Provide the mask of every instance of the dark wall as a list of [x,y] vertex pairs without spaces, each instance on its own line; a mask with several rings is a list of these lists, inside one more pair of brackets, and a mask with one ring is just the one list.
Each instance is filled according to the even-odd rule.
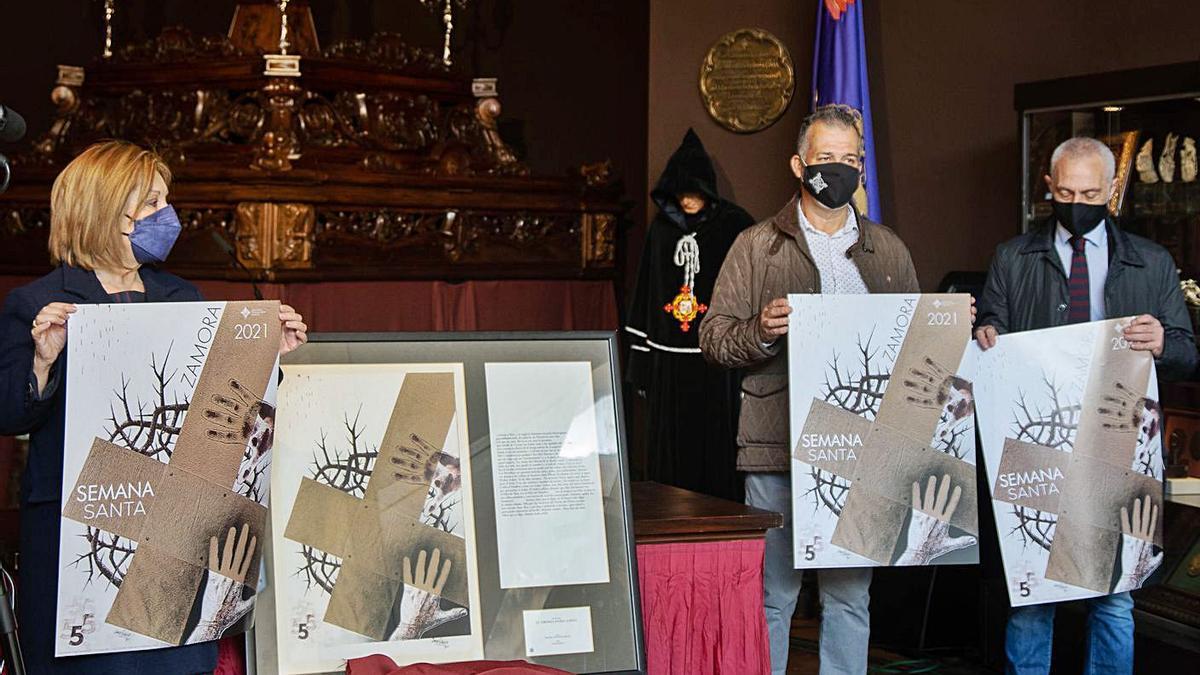
[[[1019,152],[1012,86],[1020,82],[1197,59],[1200,55],[1200,3],[1189,0],[1062,0],[1050,3],[858,0],[864,8],[877,149],[884,217],[909,243],[923,288],[930,289],[950,270],[985,269],[995,245],[1019,232]],[[816,0],[753,0],[701,3],[693,0],[651,0],[650,85],[647,191],[688,125],[695,126],[719,166],[722,187],[759,219],[773,214],[798,186],[786,164],[800,119],[808,112]],[[778,36],[791,51],[797,72],[795,96],[787,114],[771,128],[745,136],[726,131],[709,118],[699,98],[697,81],[699,65],[708,46],[726,31],[745,26],[765,28]]]
[[[501,130],[536,173],[558,175],[585,162],[612,159],[616,176],[622,180],[636,205],[631,211],[635,227],[628,235],[640,246],[644,221],[647,0],[627,0],[617,3],[600,0],[475,0],[455,18],[454,57],[470,76],[498,77],[502,105]],[[0,102],[22,112],[34,136],[47,130],[52,110],[49,97],[58,64],[87,65],[102,53],[102,3],[82,0],[39,0],[6,3],[0,25]],[[416,0],[312,0],[310,4],[322,46],[341,39],[365,37],[376,31],[398,32],[409,42],[442,51],[441,14],[428,11]],[[232,0],[118,0],[114,39],[118,45],[153,37],[166,25],[184,25],[197,34],[219,34],[227,31],[236,3]]]
[[[730,0],[722,2],[697,2],[693,0],[652,0],[650,4],[650,27],[648,141],[647,153],[648,181],[643,191],[648,193],[689,126],[696,130],[716,164],[719,190],[759,219],[772,215],[786,202],[798,185],[788,167],[800,121],[808,110],[815,6],[795,0]],[[787,47],[795,63],[796,86],[793,100],[782,118],[766,130],[751,134],[736,134],[720,126],[707,114],[698,89],[699,68],[707,51],[723,34],[741,27],[763,28],[774,34]]]
[[1020,189],[1019,144],[1013,98],[1014,83],[1200,59],[1200,3],[1189,0],[1061,0],[1050,3],[971,2],[937,0],[909,3],[864,0],[884,216],[909,243],[923,287],[930,290],[950,270],[985,269],[996,244],[1019,233]]

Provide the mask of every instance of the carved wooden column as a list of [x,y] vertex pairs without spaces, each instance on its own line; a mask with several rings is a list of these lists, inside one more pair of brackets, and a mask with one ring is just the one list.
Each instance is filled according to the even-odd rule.
[[515,154],[504,142],[499,133],[497,121],[501,111],[501,107],[499,99],[493,96],[479,99],[476,104],[476,113],[482,132],[482,139],[492,160],[497,167],[507,167],[519,164]]
[[612,268],[615,260],[616,234],[616,217],[610,213],[583,213],[582,218],[582,236],[583,266],[589,268]]
[[[610,212],[586,212],[581,215],[582,225],[582,263],[585,268],[611,268],[615,266],[617,218]],[[580,167],[580,174],[588,186],[594,188],[612,185],[612,164],[610,159],[599,162],[584,164]]]
[[267,128],[254,151],[254,159],[250,168],[272,172],[285,172],[293,169],[291,160],[300,158],[300,144],[296,136],[294,123],[297,102],[303,91],[294,81],[286,77],[274,77],[263,88],[267,103]]
[[75,66],[59,65],[56,86],[52,89],[50,97],[55,106],[54,120],[49,131],[34,144],[34,150],[41,161],[47,162],[51,161],[67,132],[80,103],[79,89],[83,85],[85,77],[84,68]]
[[312,204],[294,203],[242,202],[236,207],[236,251],[239,260],[249,268],[267,270],[270,278],[270,271],[281,269],[309,269],[313,267],[313,253],[315,225],[315,212]]

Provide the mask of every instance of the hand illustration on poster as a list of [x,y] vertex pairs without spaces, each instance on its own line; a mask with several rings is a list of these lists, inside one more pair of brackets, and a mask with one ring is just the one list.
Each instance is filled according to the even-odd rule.
[[252,594],[244,585],[257,543],[257,538],[249,535],[249,525],[243,525],[240,536],[236,528],[231,528],[226,536],[223,550],[219,549],[218,536],[210,537],[209,564],[198,623],[187,642],[191,643],[219,639],[227,628],[234,624],[249,612],[253,606]]
[[996,346],[984,353],[973,347],[969,360],[977,376],[976,389],[981,410],[981,438],[1011,602],[1018,606],[1090,597],[1137,589],[1161,563],[1162,460],[1162,417],[1152,359],[1147,353],[1132,351],[1120,334],[1127,320],[1111,320],[1001,336]]
[[[253,606],[259,554],[254,547],[265,525],[268,488],[262,474],[270,462],[279,330],[277,302],[144,304],[81,306],[72,319],[72,340],[68,342],[67,411],[60,560],[58,655],[137,650],[213,640],[246,628]],[[251,457],[255,470],[239,471]]]
[[795,564],[797,568],[948,564],[978,561],[974,436],[974,390],[960,366],[969,337],[970,313],[968,295],[792,295],[788,342]]
[[427,568],[425,567],[426,551],[418,551],[415,575],[412,569],[412,562],[408,556],[404,557],[404,593],[400,607],[400,621],[390,640],[419,639],[423,634],[451,621],[466,617],[469,611],[463,607],[441,608],[441,597],[452,567],[452,560],[446,559],[439,569],[440,551],[434,548]]
[[384,653],[399,661],[447,662],[482,657],[482,644],[474,554],[474,530],[461,365],[285,366],[274,468],[273,552],[279,673],[317,673],[337,669],[347,658],[368,653]]
[[935,559],[958,550],[976,545],[977,541],[975,537],[967,535],[954,537],[950,535],[950,521],[958,506],[962,495],[962,485],[955,485],[951,494],[950,489],[952,483],[950,475],[944,475],[941,480],[941,488],[937,489],[937,477],[930,476],[922,499],[920,484],[914,481],[912,488],[912,510],[907,532],[905,552],[896,561],[895,565],[928,565]]

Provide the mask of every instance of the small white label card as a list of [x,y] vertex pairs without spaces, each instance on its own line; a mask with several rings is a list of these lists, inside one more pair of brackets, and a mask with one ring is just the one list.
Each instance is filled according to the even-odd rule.
[[590,607],[579,607],[524,611],[523,615],[526,651],[526,656],[530,657],[594,652],[594,647]]

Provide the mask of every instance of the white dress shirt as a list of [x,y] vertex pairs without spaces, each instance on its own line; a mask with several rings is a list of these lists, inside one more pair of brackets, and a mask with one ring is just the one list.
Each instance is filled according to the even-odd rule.
[[[1106,224],[1102,221],[1100,225],[1084,235],[1085,243],[1084,250],[1088,268],[1090,321],[1105,320],[1104,290],[1108,269],[1108,242]],[[1055,232],[1055,247],[1063,266],[1064,272],[1070,277],[1073,251],[1070,241],[1072,234],[1060,223]]]
[[819,272],[821,284],[820,292],[826,294],[866,294],[868,290],[855,263],[846,253],[859,239],[859,228],[854,210],[847,207],[847,218],[842,227],[832,234],[827,234],[817,229],[811,224],[799,204],[797,205],[800,228],[804,234],[809,250]]

